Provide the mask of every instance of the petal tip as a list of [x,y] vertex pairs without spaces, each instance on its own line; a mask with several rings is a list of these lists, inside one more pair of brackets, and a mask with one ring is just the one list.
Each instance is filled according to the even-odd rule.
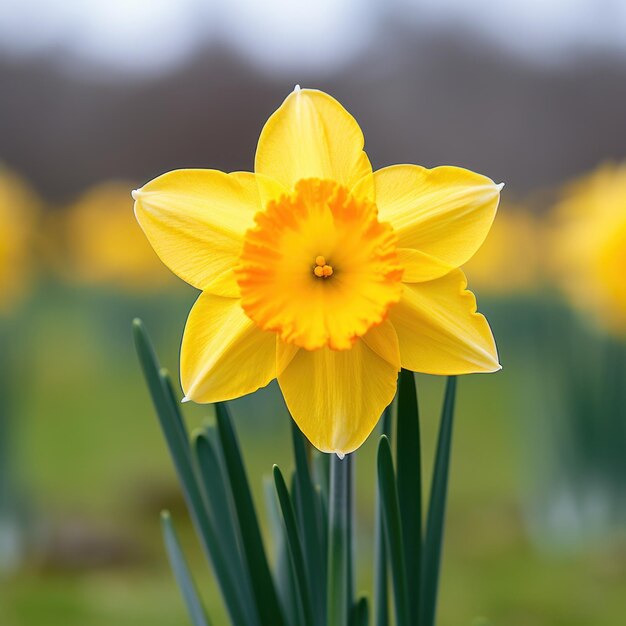
[[188,396],[186,395],[182,398],[181,403],[186,403],[191,401],[191,398]]
[[335,453],[339,460],[344,460],[345,456],[345,453],[339,452],[337,452]]
[[494,373],[498,372],[502,370],[502,366],[498,359],[497,355],[491,359],[491,363],[487,366],[486,364],[483,370],[486,373]]
[[502,182],[498,184],[496,184],[496,188],[499,193],[504,187],[506,183]]
[[136,189],[131,191],[131,195],[133,199],[137,201],[139,198],[141,194],[141,189]]
[[296,84],[293,91],[295,92],[293,93],[299,93],[301,91],[301,87],[300,84]]

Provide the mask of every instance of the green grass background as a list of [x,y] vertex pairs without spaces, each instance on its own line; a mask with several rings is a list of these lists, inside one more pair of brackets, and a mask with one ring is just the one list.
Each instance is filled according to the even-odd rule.
[[[172,468],[133,351],[130,324],[135,314],[143,318],[163,361],[176,377],[178,346],[188,308],[196,296],[188,290],[149,299],[48,284],[11,325],[10,364],[4,377],[10,382],[12,417],[9,449],[26,543],[24,565],[0,579],[0,625],[5,626],[169,626],[189,623],[161,545],[158,510],[170,508],[215,626],[226,623],[216,588],[188,522]],[[542,485],[542,472],[550,463],[550,443],[545,426],[550,413],[542,410],[542,388],[536,382],[551,373],[537,371],[538,363],[515,342],[515,327],[494,307],[494,323],[504,366],[500,374],[463,377],[459,384],[439,612],[439,626],[617,626],[626,617],[626,544],[620,532],[605,533],[566,550],[533,540],[530,530],[533,495]],[[258,508],[262,509],[261,480],[276,462],[286,471],[292,466],[288,418],[275,384],[232,405]],[[360,589],[371,589],[374,459],[376,436],[372,436],[358,454],[357,552]],[[429,478],[444,380],[418,376],[424,454],[424,476]],[[74,538],[76,528],[121,551],[119,562],[91,562],[89,546],[59,549],[59,535]],[[186,415],[191,428],[212,417],[209,407],[185,406]]]

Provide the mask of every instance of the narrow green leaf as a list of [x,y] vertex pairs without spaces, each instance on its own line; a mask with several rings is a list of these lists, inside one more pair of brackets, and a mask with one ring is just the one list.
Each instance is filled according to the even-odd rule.
[[263,481],[264,497],[269,519],[271,534],[274,541],[275,567],[274,567],[277,590],[287,621],[291,626],[300,626],[304,620],[301,605],[298,601],[298,595],[292,563],[289,553],[285,529],[281,514],[273,479],[265,475]]
[[297,425],[292,419],[292,434],[296,471],[295,477],[298,484],[298,521],[303,544],[306,563],[306,579],[310,595],[314,600],[315,623],[319,626],[323,626],[326,613],[325,600],[326,576],[324,555],[322,551],[322,532],[319,506],[311,476],[305,445],[305,440]]
[[404,369],[400,372],[397,406],[397,431],[396,444],[397,484],[405,553],[407,583],[409,590],[409,606],[412,622],[417,623],[419,618],[421,583],[420,579],[422,543],[421,470],[419,416],[415,378],[414,373]]
[[284,523],[289,551],[292,561],[304,619],[303,626],[313,626],[314,621],[309,584],[306,572],[306,568],[302,543],[296,522],[295,514],[284,479],[278,467],[274,464],[273,471],[276,492],[278,497]]
[[347,573],[348,548],[347,543],[348,505],[347,498],[350,456],[346,456],[343,460],[333,454],[330,461],[329,527],[328,548],[328,564],[327,587],[328,598],[327,605],[327,625],[332,626],[346,626],[348,622],[350,606],[348,602]]
[[226,404],[215,404],[218,430],[222,444],[222,450],[231,485],[232,494],[240,525],[244,556],[246,560],[260,619],[263,626],[284,626],[285,622],[269,567],[250,489],[235,433]]
[[436,453],[430,496],[423,556],[422,585],[422,626],[434,626],[435,620],[444,528],[446,503],[453,423],[453,418],[456,389],[456,377],[450,376],[447,380]]
[[368,626],[369,622],[369,610],[368,599],[363,595],[353,607],[351,619],[351,626]]
[[228,478],[223,472],[217,450],[209,436],[202,432],[194,433],[193,442],[193,447],[198,464],[200,481],[207,499],[209,514],[213,520],[216,530],[229,561],[239,565],[237,571],[241,573],[243,569],[243,563],[238,541],[237,532],[238,524],[233,509],[233,505],[230,496]]
[[[375,518],[374,573],[374,620],[375,626],[388,626],[389,620],[389,611],[387,569],[387,555],[384,531],[384,523],[382,517],[382,511],[380,490],[377,483]],[[389,438],[391,434],[392,416],[392,408],[390,404],[383,413],[381,422],[382,430],[382,434]]]
[[249,622],[243,609],[239,595],[238,582],[232,575],[199,489],[189,450],[189,443],[183,439],[179,416],[172,409],[170,398],[170,390],[166,388],[157,358],[142,322],[136,318],[133,322],[133,331],[136,348],[149,391],[180,482],[191,517],[207,556],[212,563],[226,606],[234,626],[248,626]]
[[391,442],[392,436],[393,409],[393,404],[390,404],[383,412],[381,420],[381,433],[387,436]]
[[378,481],[381,498],[380,505],[382,509],[386,543],[388,549],[394,596],[395,613],[397,626],[409,626],[410,624],[405,562],[404,557],[404,547],[396,482],[394,472],[391,449],[388,438],[384,434],[380,440],[378,451]]
[[195,433],[193,440],[193,450],[195,454],[199,471],[200,484],[203,488],[208,506],[209,515],[213,523],[228,564],[235,580],[239,581],[239,592],[240,600],[247,615],[249,624],[258,624],[258,617],[251,587],[250,575],[246,568],[240,548],[241,540],[238,534],[240,526],[235,514],[233,502],[230,490],[230,483],[220,455],[214,425],[208,425],[205,432]]
[[164,387],[165,395],[168,402],[170,411],[172,418],[179,430],[181,438],[188,450],[189,448],[189,435],[180,408],[180,400],[176,395],[169,372],[162,367],[159,371],[159,376]]
[[167,554],[178,585],[181,591],[189,614],[194,626],[211,626],[200,599],[195,585],[180,546],[179,541],[170,516],[169,512],[163,511],[161,515],[162,528]]

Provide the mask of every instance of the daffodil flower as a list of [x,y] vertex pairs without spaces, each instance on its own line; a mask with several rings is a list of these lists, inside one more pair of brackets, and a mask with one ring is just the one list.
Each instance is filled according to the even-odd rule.
[[626,163],[606,163],[563,188],[561,200],[554,209],[552,235],[549,248],[555,276],[573,305],[595,321],[605,330],[618,337],[626,338],[626,283],[624,276],[626,265]]
[[41,210],[41,201],[23,179],[0,163],[0,327],[5,315],[12,315],[31,286],[35,268],[34,253],[37,225]]
[[252,392],[277,378],[290,413],[309,440],[321,451],[345,454],[358,448],[372,431],[384,408],[393,401],[399,369],[448,375],[499,370],[496,346],[486,318],[476,312],[476,301],[460,268],[482,244],[495,216],[501,187],[486,177],[458,167],[425,168],[414,165],[396,165],[373,172],[358,123],[336,100],[321,91],[296,88],[265,124],[258,143],[254,173],[194,169],[176,170],[158,177],[133,193],[136,217],[161,260],[181,278],[202,291],[188,316],[181,349],[181,380],[186,399],[204,403],[229,400]]

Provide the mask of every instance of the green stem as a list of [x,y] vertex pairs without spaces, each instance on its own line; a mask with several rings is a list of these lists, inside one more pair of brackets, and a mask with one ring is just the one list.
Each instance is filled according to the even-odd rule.
[[351,459],[347,455],[343,460],[334,454],[331,458],[330,478],[328,575],[327,579],[328,617],[327,626],[347,626],[349,613],[348,594],[348,511],[349,505],[348,490]]
[[[382,508],[380,502],[380,490],[377,482],[376,489],[375,530],[374,559],[374,622],[375,626],[388,626],[389,622],[389,610],[387,572],[387,555],[384,532],[382,514]],[[382,434],[391,437],[392,414],[392,408],[391,405],[385,409],[382,418]]]
[[347,566],[346,580],[347,598],[347,614],[351,615],[356,595],[355,566],[355,535],[356,505],[355,499],[356,467],[356,459],[354,454],[349,454],[344,461],[348,464],[347,469],[346,502],[347,519],[346,536]]

